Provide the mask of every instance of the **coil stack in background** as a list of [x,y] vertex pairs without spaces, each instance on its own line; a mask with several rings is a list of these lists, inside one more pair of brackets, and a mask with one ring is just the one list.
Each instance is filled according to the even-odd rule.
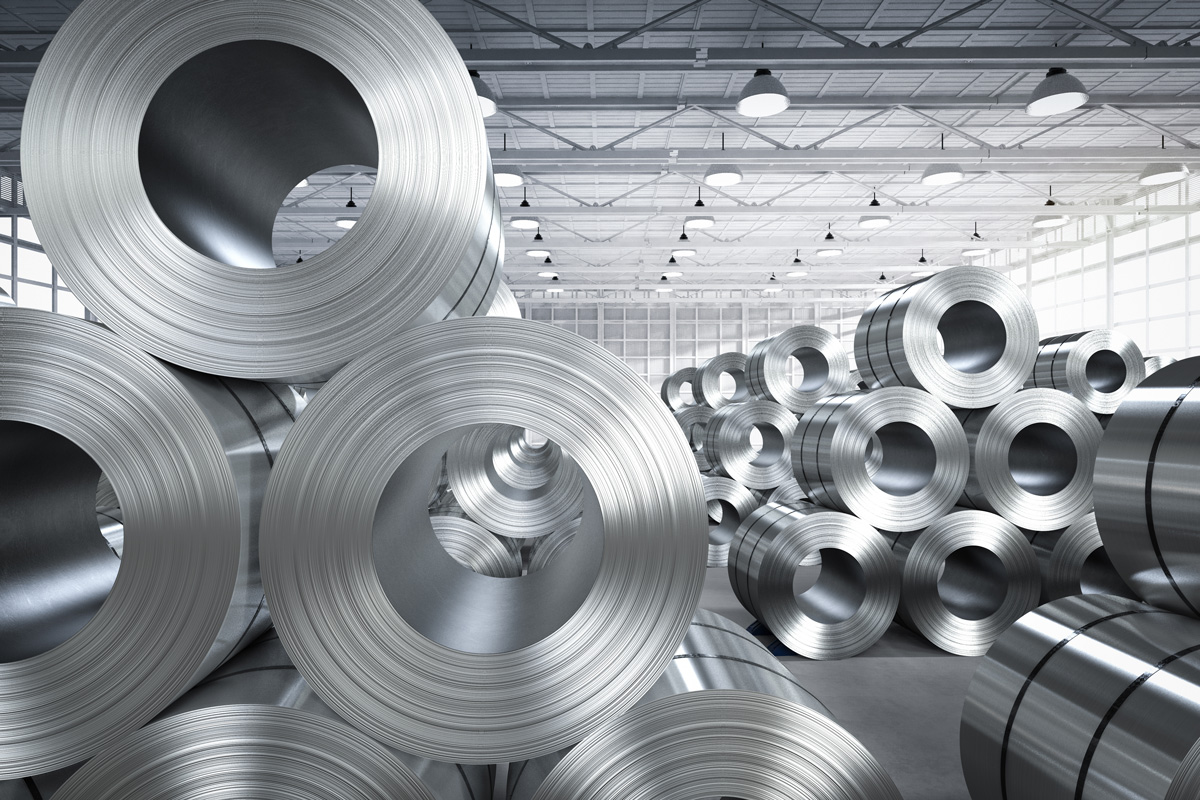
[[[751,398],[745,373],[747,361],[746,355],[737,351],[720,354],[705,361],[694,373],[691,382],[692,393],[696,403],[715,409],[719,409],[731,403],[741,403]],[[729,375],[735,385],[730,395],[726,396],[721,387],[721,375]]]
[[1166,366],[1177,363],[1177,359],[1169,357],[1155,356],[1148,356],[1144,358],[1145,372],[1146,378]]
[[[823,397],[851,390],[848,356],[838,340],[826,330],[813,326],[797,326],[755,345],[747,359],[746,376],[749,390],[757,398],[773,401],[796,413],[801,413]],[[800,386],[795,386],[788,374],[788,358],[795,358],[802,371]]]
[[1139,599],[1126,584],[1112,564],[1102,541],[1094,513],[1088,513],[1064,529],[1034,533],[1031,540],[1038,557],[1042,576],[1042,603],[1070,596],[1084,594],[1104,594]]
[[681,427],[695,457],[697,468],[702,472],[708,471],[712,466],[704,450],[704,443],[707,426],[715,412],[709,407],[696,405],[683,408],[674,412],[675,419]]
[[758,498],[747,488],[728,478],[709,476],[703,480],[709,520],[709,545],[707,566],[712,567],[725,567],[728,562],[730,544],[742,523],[760,504]]
[[[679,411],[696,404],[693,391],[696,371],[695,367],[687,367],[672,373],[663,383],[660,390],[661,397],[673,411]],[[691,397],[685,399],[682,393],[682,386],[688,385]]]
[[1052,389],[1069,393],[1079,399],[1093,412],[1099,415],[1113,414],[1126,397],[1145,378],[1145,363],[1139,347],[1126,335],[1117,331],[1103,329],[1046,338],[1041,341],[1032,375],[1027,383],[1029,387]]
[[[784,407],[769,401],[748,401],[724,406],[713,415],[705,429],[705,456],[713,466],[713,474],[732,478],[742,485],[752,489],[770,490],[784,483],[792,474],[791,451],[792,438],[797,422],[796,417]],[[751,440],[751,435],[757,429],[762,439],[761,447],[756,448]]]

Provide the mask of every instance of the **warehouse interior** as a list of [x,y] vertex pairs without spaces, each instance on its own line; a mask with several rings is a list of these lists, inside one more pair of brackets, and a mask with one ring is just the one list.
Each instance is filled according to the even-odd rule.
[[1200,791],[1200,540],[1196,540],[1200,332],[1200,0],[226,0],[0,0],[0,609],[0,800],[239,797],[588,798],[903,798],[907,800],[1186,798]]

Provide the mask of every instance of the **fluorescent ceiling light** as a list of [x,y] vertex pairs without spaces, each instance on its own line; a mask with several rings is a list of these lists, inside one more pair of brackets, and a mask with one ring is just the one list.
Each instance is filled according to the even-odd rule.
[[547,287],[544,291],[548,293],[553,294],[561,293],[564,290],[560,287]]
[[550,257],[550,251],[543,249],[530,249],[526,251],[526,255],[531,257],[538,258]]
[[991,248],[981,245],[974,245],[961,251],[961,255],[964,257],[973,257],[985,255],[991,252]]
[[1190,173],[1189,167],[1181,163],[1160,163],[1148,164],[1138,179],[1139,184],[1145,186],[1158,186],[1176,182],[1185,179]]
[[1044,205],[1049,209],[1047,214],[1036,216],[1032,223],[1033,227],[1043,229],[1059,227],[1069,222],[1069,217],[1052,209],[1056,204],[1052,199],[1048,199]]
[[816,255],[820,257],[834,257],[842,255],[844,251],[842,248],[825,246],[817,249]]
[[735,110],[743,116],[759,118],[779,114],[790,106],[790,98],[785,87],[768,69],[758,69],[743,89],[735,106]]
[[510,221],[510,225],[514,228],[524,230],[536,229],[540,227],[540,221],[537,217],[527,216],[513,216]]
[[803,271],[793,271],[786,273],[786,276],[792,278],[798,278],[807,276],[809,272]]
[[524,184],[525,180],[523,173],[518,167],[512,166],[496,166],[493,170],[494,179],[497,186],[505,188],[511,188],[520,186]]
[[686,216],[684,223],[684,227],[694,229],[704,229],[712,227],[715,223],[714,217],[710,216]]
[[760,290],[764,293],[776,293],[781,291],[781,287],[777,286],[766,286]]
[[741,171],[736,165],[729,163],[717,163],[710,166],[704,176],[704,184],[715,187],[723,187],[735,185],[741,182],[743,175]]
[[335,220],[335,225],[340,228],[348,230],[354,227],[357,221],[357,218],[347,217],[340,217]]
[[964,179],[964,173],[960,165],[949,163],[935,163],[927,166],[922,175],[921,184],[934,186],[947,185],[959,182]]
[[672,257],[680,258],[685,257],[691,257],[696,255],[697,251],[693,249],[684,248],[680,249],[675,249],[671,251]]
[[1065,112],[1079,107],[1088,101],[1089,95],[1082,83],[1063,68],[1055,67],[1048,70],[1046,77],[1040,82],[1031,95],[1026,107],[1026,113],[1031,116],[1042,117]]
[[879,229],[887,227],[892,223],[892,219],[889,215],[883,214],[869,214],[861,216],[858,223],[861,228],[870,229]]
[[546,271],[537,273],[538,277],[550,279],[558,278],[558,273],[551,271]]
[[662,286],[658,286],[660,287],[655,287],[655,291],[658,293],[669,293],[673,291],[672,287]]
[[679,271],[670,271],[662,273],[662,278],[666,279],[682,277],[683,273]]
[[483,82],[478,72],[474,70],[469,70],[470,74],[480,107],[481,113],[483,117],[490,117],[497,113],[497,105],[494,95],[485,82]]

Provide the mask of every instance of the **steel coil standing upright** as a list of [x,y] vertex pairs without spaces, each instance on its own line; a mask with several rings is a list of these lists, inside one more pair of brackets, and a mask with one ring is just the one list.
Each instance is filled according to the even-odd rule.
[[955,267],[883,294],[860,318],[854,338],[855,361],[865,383],[872,387],[907,386],[925,390],[955,408],[980,408],[994,405],[1020,387],[1032,369],[1037,349],[1038,327],[1032,306],[1019,288],[1005,276],[993,270],[979,267]]
[[[798,419],[784,407],[770,401],[750,401],[722,407],[715,413],[705,429],[704,451],[716,474],[732,478],[747,488],[770,490],[784,483],[792,474],[791,451],[792,438]],[[751,440],[751,433],[756,430],[761,434],[762,446],[756,449]]]
[[1200,358],[1188,358],[1161,369],[1131,392],[1110,420],[1099,450],[1095,468],[1095,514],[1106,552],[1125,582],[1148,603],[1182,613],[1200,617],[1200,551],[1196,546],[1197,506],[1195,496],[1196,476],[1200,463],[1200,395],[1195,388],[1200,382]]
[[[733,590],[743,606],[767,626],[775,636],[797,654],[816,659],[838,659],[860,654],[881,638],[894,619],[900,598],[900,570],[886,539],[866,523],[851,515],[804,503],[796,507],[769,502],[746,518],[730,546],[728,570]],[[801,594],[793,593],[798,564],[812,563],[814,555],[821,571],[815,582]]]
[[[39,775],[83,760],[140,726],[269,625],[257,564],[257,526],[262,495],[272,461],[299,407],[262,384],[216,379],[166,367],[100,326],[45,312],[0,308],[0,458],[6,478],[0,488],[0,541],[6,578],[0,582],[0,779]],[[123,517],[123,548],[119,559],[97,529],[96,500],[101,473],[110,480]]]
[[430,517],[433,530],[439,542],[450,556],[463,566],[477,573],[497,578],[507,578],[520,577],[523,570],[519,548],[515,553],[498,538],[484,528],[468,519],[444,515]]
[[1066,528],[1057,531],[1035,532],[1031,541],[1039,560],[1042,578],[1041,603],[1079,594],[1105,594],[1139,599],[1127,585],[1113,566],[1104,547],[1094,513],[1088,513]]
[[1186,800],[1200,796],[1200,656],[1200,622],[1123,598],[1093,594],[1059,599],[1024,616],[996,641],[975,673],[967,693],[960,736],[963,771],[973,800],[1094,800],[1137,797],[1141,800]]
[[1128,336],[1117,331],[1104,329],[1051,337],[1041,341],[1033,371],[1027,383],[1030,387],[1052,389],[1068,393],[1079,399],[1094,413],[1104,415],[1114,413],[1125,398],[1145,377],[1145,363],[1140,349]]
[[577,463],[554,441],[536,442],[525,429],[507,425],[486,425],[466,433],[447,453],[446,468],[450,487],[458,502],[472,519],[495,533],[515,538],[530,538],[547,535],[579,515],[582,507],[585,479]]
[[1144,358],[1145,374],[1147,377],[1166,366],[1177,363],[1177,359],[1171,357],[1155,356],[1148,356]]
[[[535,757],[572,744],[634,703],[663,670],[687,629],[703,585],[707,545],[703,488],[687,445],[668,409],[640,378],[603,349],[573,334],[522,320],[472,317],[413,330],[344,369],[321,390],[291,433],[273,472],[263,512],[263,575],[276,627],[297,667],[316,692],[344,718],[387,744],[422,756],[469,763],[493,763]],[[533,427],[571,453],[589,480],[581,527],[572,546],[548,567],[518,580],[491,579],[460,567],[439,546],[424,511],[441,454],[473,425]]]
[[[801,413],[823,397],[851,390],[848,356],[839,340],[826,330],[813,326],[797,326],[756,344],[747,359],[746,376],[749,390],[755,397],[776,402],[795,413]],[[799,386],[794,385],[788,374],[788,358],[795,358],[803,372]]]
[[513,318],[522,318],[520,307],[514,295],[505,283],[500,283],[491,305],[486,312],[486,316]]
[[704,478],[704,489],[709,521],[708,567],[723,567],[727,565],[731,542],[745,518],[760,505],[758,498],[748,489],[730,478],[710,476]]
[[971,456],[971,469],[960,505],[995,512],[1022,528],[1039,531],[1062,529],[1092,509],[1093,468],[1103,429],[1084,404],[1067,394],[1046,389],[1028,389],[1015,393],[989,409],[960,410],[956,413],[967,435]]
[[976,510],[959,510],[949,514],[919,533],[898,534],[891,548],[902,563],[902,582],[899,618],[907,626],[943,650],[959,655],[972,656],[985,654],[993,641],[1014,621],[1038,605],[1041,588],[1037,555],[1021,531],[998,515]]
[[[86,0],[69,16],[42,59],[25,108],[22,165],[29,207],[47,254],[82,302],[129,342],[165,360],[206,373],[296,383],[322,381],[350,360],[408,328],[442,319],[485,313],[501,279],[502,227],[484,131],[472,82],[451,39],[418,0],[224,0]],[[317,255],[278,266],[272,247],[272,224],[290,192],[308,175],[340,164],[378,168],[370,198],[356,224],[336,245]],[[295,125],[297,109],[315,109],[306,125]]]
[[856,515],[877,529],[896,531],[916,530],[927,526],[951,509],[963,490],[970,469],[967,438],[950,408],[930,394],[904,386],[830,397],[820,402],[802,416],[792,440],[791,456],[795,478],[808,497],[819,504]]
[[680,425],[693,451],[698,469],[703,472],[711,468],[711,463],[704,452],[704,441],[706,428],[715,412],[709,407],[696,405],[683,408],[674,412],[674,417]]
[[[708,359],[696,370],[691,381],[692,393],[696,403],[716,410],[732,403],[741,403],[751,398],[745,375],[747,356],[739,352],[727,352]],[[734,385],[732,393],[727,397],[721,387],[721,376],[727,374],[732,378]]]
[[687,367],[676,371],[665,379],[660,390],[663,401],[667,403],[671,410],[677,412],[686,408],[696,405],[694,392],[691,399],[685,400],[682,394],[682,388],[684,384],[688,385],[690,391],[694,386],[696,367]]

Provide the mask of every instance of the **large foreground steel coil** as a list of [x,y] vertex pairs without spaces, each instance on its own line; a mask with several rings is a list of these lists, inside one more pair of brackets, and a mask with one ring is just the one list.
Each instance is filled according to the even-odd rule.
[[1149,603],[1193,616],[1200,616],[1200,549],[1196,545],[1198,510],[1196,497],[1197,473],[1200,468],[1200,393],[1195,392],[1200,379],[1200,358],[1190,358],[1162,368],[1131,392],[1110,420],[1098,453],[1095,469],[1095,514],[1107,554],[1127,584]]
[[690,406],[697,405],[694,396],[685,399],[682,393],[682,387],[686,384],[691,392],[694,384],[696,368],[688,367],[676,371],[666,378],[660,388],[661,397],[673,411],[679,411]]
[[1127,395],[1145,378],[1146,370],[1144,358],[1138,346],[1125,334],[1109,329],[1102,329],[1052,337],[1041,340],[1036,360],[1028,386],[1066,392],[1081,400],[1093,413],[1105,415],[1115,412]]
[[990,409],[961,410],[956,412],[967,435],[971,453],[971,471],[960,505],[994,512],[1027,530],[1048,531],[1064,528],[1092,509],[1093,466],[1103,431],[1093,412],[1071,395],[1046,389],[1027,389],[1009,396]]
[[[731,403],[740,403],[751,398],[745,372],[748,356],[739,352],[726,352],[713,357],[705,361],[694,373],[691,382],[692,393],[696,403],[715,409],[721,408]],[[721,375],[728,375],[733,381],[733,391],[727,396],[722,389]]]
[[[776,402],[793,412],[801,413],[823,397],[850,390],[849,358],[839,340],[826,330],[813,326],[797,326],[755,345],[747,359],[746,376],[750,392],[756,397]],[[802,371],[799,385],[794,385],[788,373],[788,360],[794,357]]]
[[983,655],[995,639],[1017,619],[1038,605],[1041,590],[1038,561],[1034,550],[1018,528],[997,515],[977,510],[959,510],[947,515],[923,531],[900,534],[893,543],[893,551],[902,563],[902,583],[899,616],[904,624],[947,652],[967,656]]
[[[472,82],[452,41],[417,0],[131,0],[87,0],[70,15],[42,59],[24,113],[22,161],[28,202],[45,251],[82,302],[122,337],[165,360],[206,373],[292,382],[321,381],[356,356],[418,324],[487,312],[500,282],[501,222],[481,117]],[[277,267],[271,228],[289,193],[310,174],[339,165],[378,169],[369,203],[342,240],[322,253]]]
[[[413,330],[344,369],[321,390],[291,433],[274,469],[263,511],[262,571],[276,627],[298,670],[339,715],[387,744],[427,757],[473,764],[533,758],[577,742],[597,726],[626,710],[660,675],[686,631],[703,585],[707,548],[704,493],[690,451],[668,409],[643,381],[603,349],[573,334],[519,320],[474,317]],[[460,567],[438,544],[424,511],[442,453],[473,425],[533,427],[571,454],[590,482],[580,529],[570,547],[547,567],[518,580],[489,578]]]
[[704,491],[708,510],[709,532],[708,567],[723,567],[727,565],[731,542],[745,518],[760,505],[759,499],[748,489],[732,479],[713,476],[704,477]]
[[[716,474],[729,477],[748,488],[770,490],[784,483],[792,475],[791,444],[797,421],[796,416],[779,404],[769,401],[749,401],[724,406],[714,414],[705,429],[704,453]],[[750,437],[756,429],[761,437],[761,447],[756,447]]]
[[705,433],[707,426],[715,412],[710,407],[697,405],[683,408],[674,412],[674,416],[682,429],[693,451],[697,467],[702,472],[710,469],[712,465],[704,451],[704,445]]
[[1021,386],[1033,367],[1038,338],[1037,318],[1027,298],[1011,280],[994,270],[977,267],[956,267],[883,294],[860,318],[854,338],[855,361],[864,381],[871,387],[906,386],[923,389],[955,408],[979,408],[992,406]]
[[[851,657],[869,648],[886,632],[896,613],[900,597],[900,570],[886,539],[866,523],[851,515],[804,503],[795,507],[770,502],[752,513],[737,532],[729,551],[729,577],[736,596],[745,608],[766,625],[775,636],[797,654],[820,660]],[[814,555],[820,570],[815,582],[799,595],[794,592],[798,564],[812,564]]]
[[[44,312],[0,308],[0,459],[5,477],[0,490],[4,580],[0,580],[0,779],[37,775],[79,762],[138,728],[270,624],[258,575],[256,524],[271,463],[298,410],[294,396],[278,394],[266,385],[212,378],[165,367],[100,326]],[[97,527],[96,501],[101,472],[110,481],[123,518],[123,548],[119,559]]]
[[1106,594],[1138,599],[1113,566],[1102,541],[1094,513],[1088,513],[1062,530],[1035,533],[1031,541],[1039,560],[1042,578],[1042,603],[1064,597],[1081,594]]
[[1186,800],[1200,796],[1200,628],[1199,622],[1120,597],[1086,595],[1062,598],[1027,614],[997,640],[975,673],[964,706],[961,733],[962,768],[973,800],[1108,800],[1115,797],[1143,800]]
[[802,416],[792,439],[791,458],[796,480],[810,499],[822,505],[854,514],[879,530],[902,531],[922,529],[951,509],[962,493],[970,470],[967,438],[954,414],[944,403],[924,392],[904,386],[825,398]]

